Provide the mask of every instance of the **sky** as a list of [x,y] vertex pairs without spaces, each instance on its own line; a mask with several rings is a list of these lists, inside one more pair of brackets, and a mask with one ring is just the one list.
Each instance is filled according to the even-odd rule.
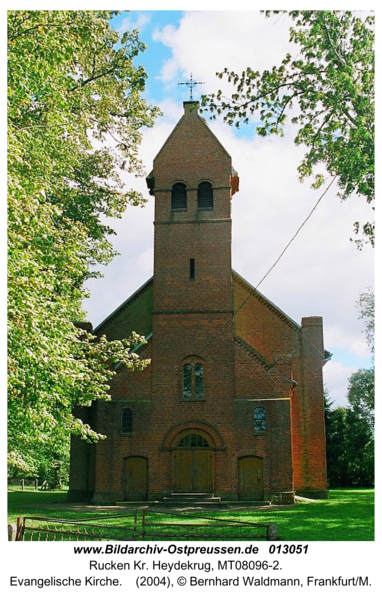
[[[338,189],[332,186],[276,266],[261,284],[259,290],[299,324],[302,317],[319,315],[323,317],[325,348],[334,355],[324,368],[324,380],[334,405],[346,405],[346,394],[349,376],[360,368],[368,368],[372,364],[356,305],[360,293],[374,286],[374,252],[368,244],[360,252],[351,241],[354,221],[371,220],[372,214],[364,199],[353,197],[343,202],[336,196]],[[119,16],[112,25],[121,32],[136,27],[148,48],[135,62],[145,67],[148,77],[145,96],[148,102],[159,106],[163,113],[153,128],[144,131],[140,155],[147,173],[151,172],[153,160],[183,113],[182,101],[189,100],[189,89],[177,83],[189,80],[192,72],[194,80],[201,82],[192,92],[196,101],[201,94],[215,92],[225,84],[215,74],[227,67],[239,73],[248,66],[260,71],[279,63],[288,51],[295,55],[296,47],[290,44],[288,33],[290,23],[285,16],[267,19],[257,11],[161,10],[132,11]],[[210,121],[208,114],[204,113],[208,125],[229,153],[240,178],[240,190],[232,199],[233,238],[232,251],[233,268],[250,283],[256,287],[303,223],[325,189],[313,190],[309,181],[299,182],[297,168],[305,149],[294,145],[295,128],[289,122],[282,137],[259,138],[253,126],[244,126],[237,130],[219,121]],[[144,208],[129,207],[121,220],[111,222],[118,235],[112,239],[114,247],[120,254],[108,266],[101,269],[105,277],[88,283],[90,297],[83,303],[90,320],[95,327],[153,275],[153,197],[148,195],[145,179],[123,174],[125,184],[142,192],[149,201]]]

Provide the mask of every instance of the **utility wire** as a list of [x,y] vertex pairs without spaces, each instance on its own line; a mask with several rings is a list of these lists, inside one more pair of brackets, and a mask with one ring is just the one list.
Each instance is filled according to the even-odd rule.
[[[309,213],[296,232],[284,248],[280,254],[277,259],[269,269],[258,283],[254,289],[250,291],[247,297],[234,313],[233,316],[234,318],[247,302],[251,298],[278,263],[304,226],[310,218],[338,176],[334,176]],[[205,350],[231,321],[231,319],[227,321],[219,331],[202,350],[203,353]],[[312,345],[319,353],[321,355],[317,348]]]

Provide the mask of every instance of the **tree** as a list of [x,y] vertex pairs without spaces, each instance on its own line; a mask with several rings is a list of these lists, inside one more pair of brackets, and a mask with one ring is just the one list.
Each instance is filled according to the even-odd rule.
[[[372,206],[374,198],[374,16],[359,16],[349,11],[311,11],[292,11],[288,13],[294,23],[290,30],[290,41],[296,44],[296,57],[287,54],[281,64],[261,73],[249,67],[240,74],[225,68],[217,77],[225,78],[234,85],[235,90],[230,99],[224,98],[221,90],[214,94],[203,97],[202,104],[210,110],[213,118],[221,114],[228,124],[238,126],[242,123],[249,123],[251,116],[259,117],[261,123],[256,126],[258,135],[283,134],[288,111],[293,115],[291,121],[299,126],[295,144],[307,146],[306,154],[298,169],[301,180],[313,174],[316,166],[322,164],[332,177],[336,176],[342,200],[354,193],[363,197]],[[353,225],[357,235],[361,232],[366,240],[374,246],[374,222],[368,222],[362,225],[358,222]],[[320,172],[315,174],[314,188],[324,184],[324,175]],[[362,239],[357,239],[358,248],[362,247]],[[266,11],[276,13],[283,11]]]
[[[351,375],[349,379],[348,394],[348,401],[354,412],[365,420],[374,433],[375,386],[375,371],[374,367],[367,369],[361,369]],[[364,331],[367,344],[374,359],[375,343],[375,299],[373,290],[369,287],[366,291],[361,293],[357,304],[359,312],[359,319],[363,320],[365,327]]]
[[329,487],[368,487],[374,485],[374,441],[372,433],[367,423],[361,416],[356,414],[351,408],[340,407],[333,410],[329,410],[327,414],[327,468]]
[[127,340],[109,342],[104,338],[98,339],[77,324],[86,318],[80,304],[86,295],[85,283],[96,263],[108,264],[114,253],[108,237],[114,232],[105,222],[105,217],[120,217],[128,204],[143,205],[144,199],[132,190],[124,190],[119,175],[121,168],[141,176],[142,168],[137,156],[143,126],[152,126],[159,109],[147,105],[142,98],[146,76],[142,67],[134,66],[134,60],[144,48],[136,30],[120,35],[110,27],[110,20],[117,11],[22,11],[8,12],[8,83],[9,295],[9,462],[13,469],[35,472],[39,446],[60,445],[72,432],[88,440],[97,440],[103,437],[72,415],[74,405],[88,405],[95,400],[109,400],[108,383],[118,362],[129,368],[143,368],[147,364],[134,351],[134,347],[145,340],[134,334]]
[[359,312],[359,319],[362,319],[365,325],[365,331],[366,341],[373,356],[374,355],[375,343],[375,299],[373,290],[369,287],[366,291],[361,293],[358,300],[357,304]]
[[[352,375],[349,381],[348,395],[349,407],[341,407],[333,408],[327,389],[324,390],[328,482],[330,487],[358,487],[374,485],[374,414],[370,407],[374,405],[374,371],[366,374],[360,371]],[[364,379],[368,381],[368,386],[364,385]]]
[[353,412],[361,418],[365,420],[369,427],[374,433],[375,384],[375,375],[374,368],[368,369],[361,369],[351,375],[349,379],[348,394],[348,400]]

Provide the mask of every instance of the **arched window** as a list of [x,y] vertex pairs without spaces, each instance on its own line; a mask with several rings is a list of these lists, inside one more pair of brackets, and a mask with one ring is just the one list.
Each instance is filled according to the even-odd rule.
[[128,434],[132,433],[132,413],[131,409],[123,409],[121,415],[121,433],[124,434]]
[[204,368],[203,364],[194,359],[193,359],[183,365],[182,380],[182,392],[184,400],[201,400],[204,396]]
[[202,182],[198,187],[198,209],[213,209],[213,191],[212,184],[208,182]]
[[187,192],[186,185],[182,183],[177,183],[172,186],[171,205],[171,209],[187,209]]
[[184,364],[183,367],[183,398],[187,399],[191,399],[192,395],[192,368],[191,364]]
[[258,407],[254,409],[254,432],[256,433],[260,433],[265,431],[266,429],[266,412],[264,408],[262,407]]
[[180,440],[177,447],[180,448],[186,448],[197,447],[201,448],[210,447],[208,442],[203,436],[196,434],[189,434],[191,435],[187,435]]
[[200,363],[196,363],[194,369],[194,379],[195,393],[195,397],[198,399],[203,397],[204,393],[204,380],[203,382],[204,376],[204,368],[202,364]]

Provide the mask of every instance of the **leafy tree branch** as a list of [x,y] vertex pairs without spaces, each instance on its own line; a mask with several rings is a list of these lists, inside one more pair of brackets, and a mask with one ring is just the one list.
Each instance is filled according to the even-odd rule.
[[[375,194],[374,189],[374,18],[367,14],[360,16],[350,11],[292,11],[288,13],[293,22],[290,32],[290,41],[296,45],[296,57],[288,53],[281,63],[261,73],[249,67],[240,74],[226,68],[216,76],[226,79],[235,89],[230,98],[224,97],[221,90],[202,99],[202,106],[211,113],[211,119],[221,115],[226,123],[237,126],[255,121],[257,135],[283,134],[288,114],[291,113],[291,122],[299,127],[295,140],[295,144],[306,146],[306,154],[298,169],[301,180],[314,175],[313,187],[319,187],[325,181],[325,172],[338,177],[339,195],[343,200],[354,194],[363,197],[373,210]],[[359,249],[366,241],[374,246],[374,220],[362,224],[354,223],[354,233],[363,235],[355,240]],[[267,11],[265,15],[275,14],[286,11]],[[324,166],[325,171],[317,170]]]
[[[146,78],[144,70],[134,65],[133,60],[144,48],[136,31],[123,34],[122,39],[109,23],[116,11],[60,11],[8,11],[8,199],[9,369],[9,462],[14,466],[35,475],[41,464],[45,464],[58,446],[67,447],[69,433],[94,441],[103,437],[72,414],[73,406],[88,406],[96,400],[109,400],[109,382],[115,372],[116,362],[134,370],[144,368],[147,362],[133,351],[136,344],[145,340],[133,333],[125,340],[108,342],[105,338],[98,339],[74,325],[87,319],[81,304],[87,294],[85,286],[88,278],[97,275],[92,269],[96,264],[107,264],[116,254],[109,239],[114,230],[105,222],[105,217],[120,218],[128,204],[142,205],[146,200],[134,190],[125,190],[118,171],[123,167],[138,175],[144,173],[138,155],[142,127],[151,127],[159,110],[147,104],[142,97]],[[110,147],[111,136],[119,141],[115,148]]]

